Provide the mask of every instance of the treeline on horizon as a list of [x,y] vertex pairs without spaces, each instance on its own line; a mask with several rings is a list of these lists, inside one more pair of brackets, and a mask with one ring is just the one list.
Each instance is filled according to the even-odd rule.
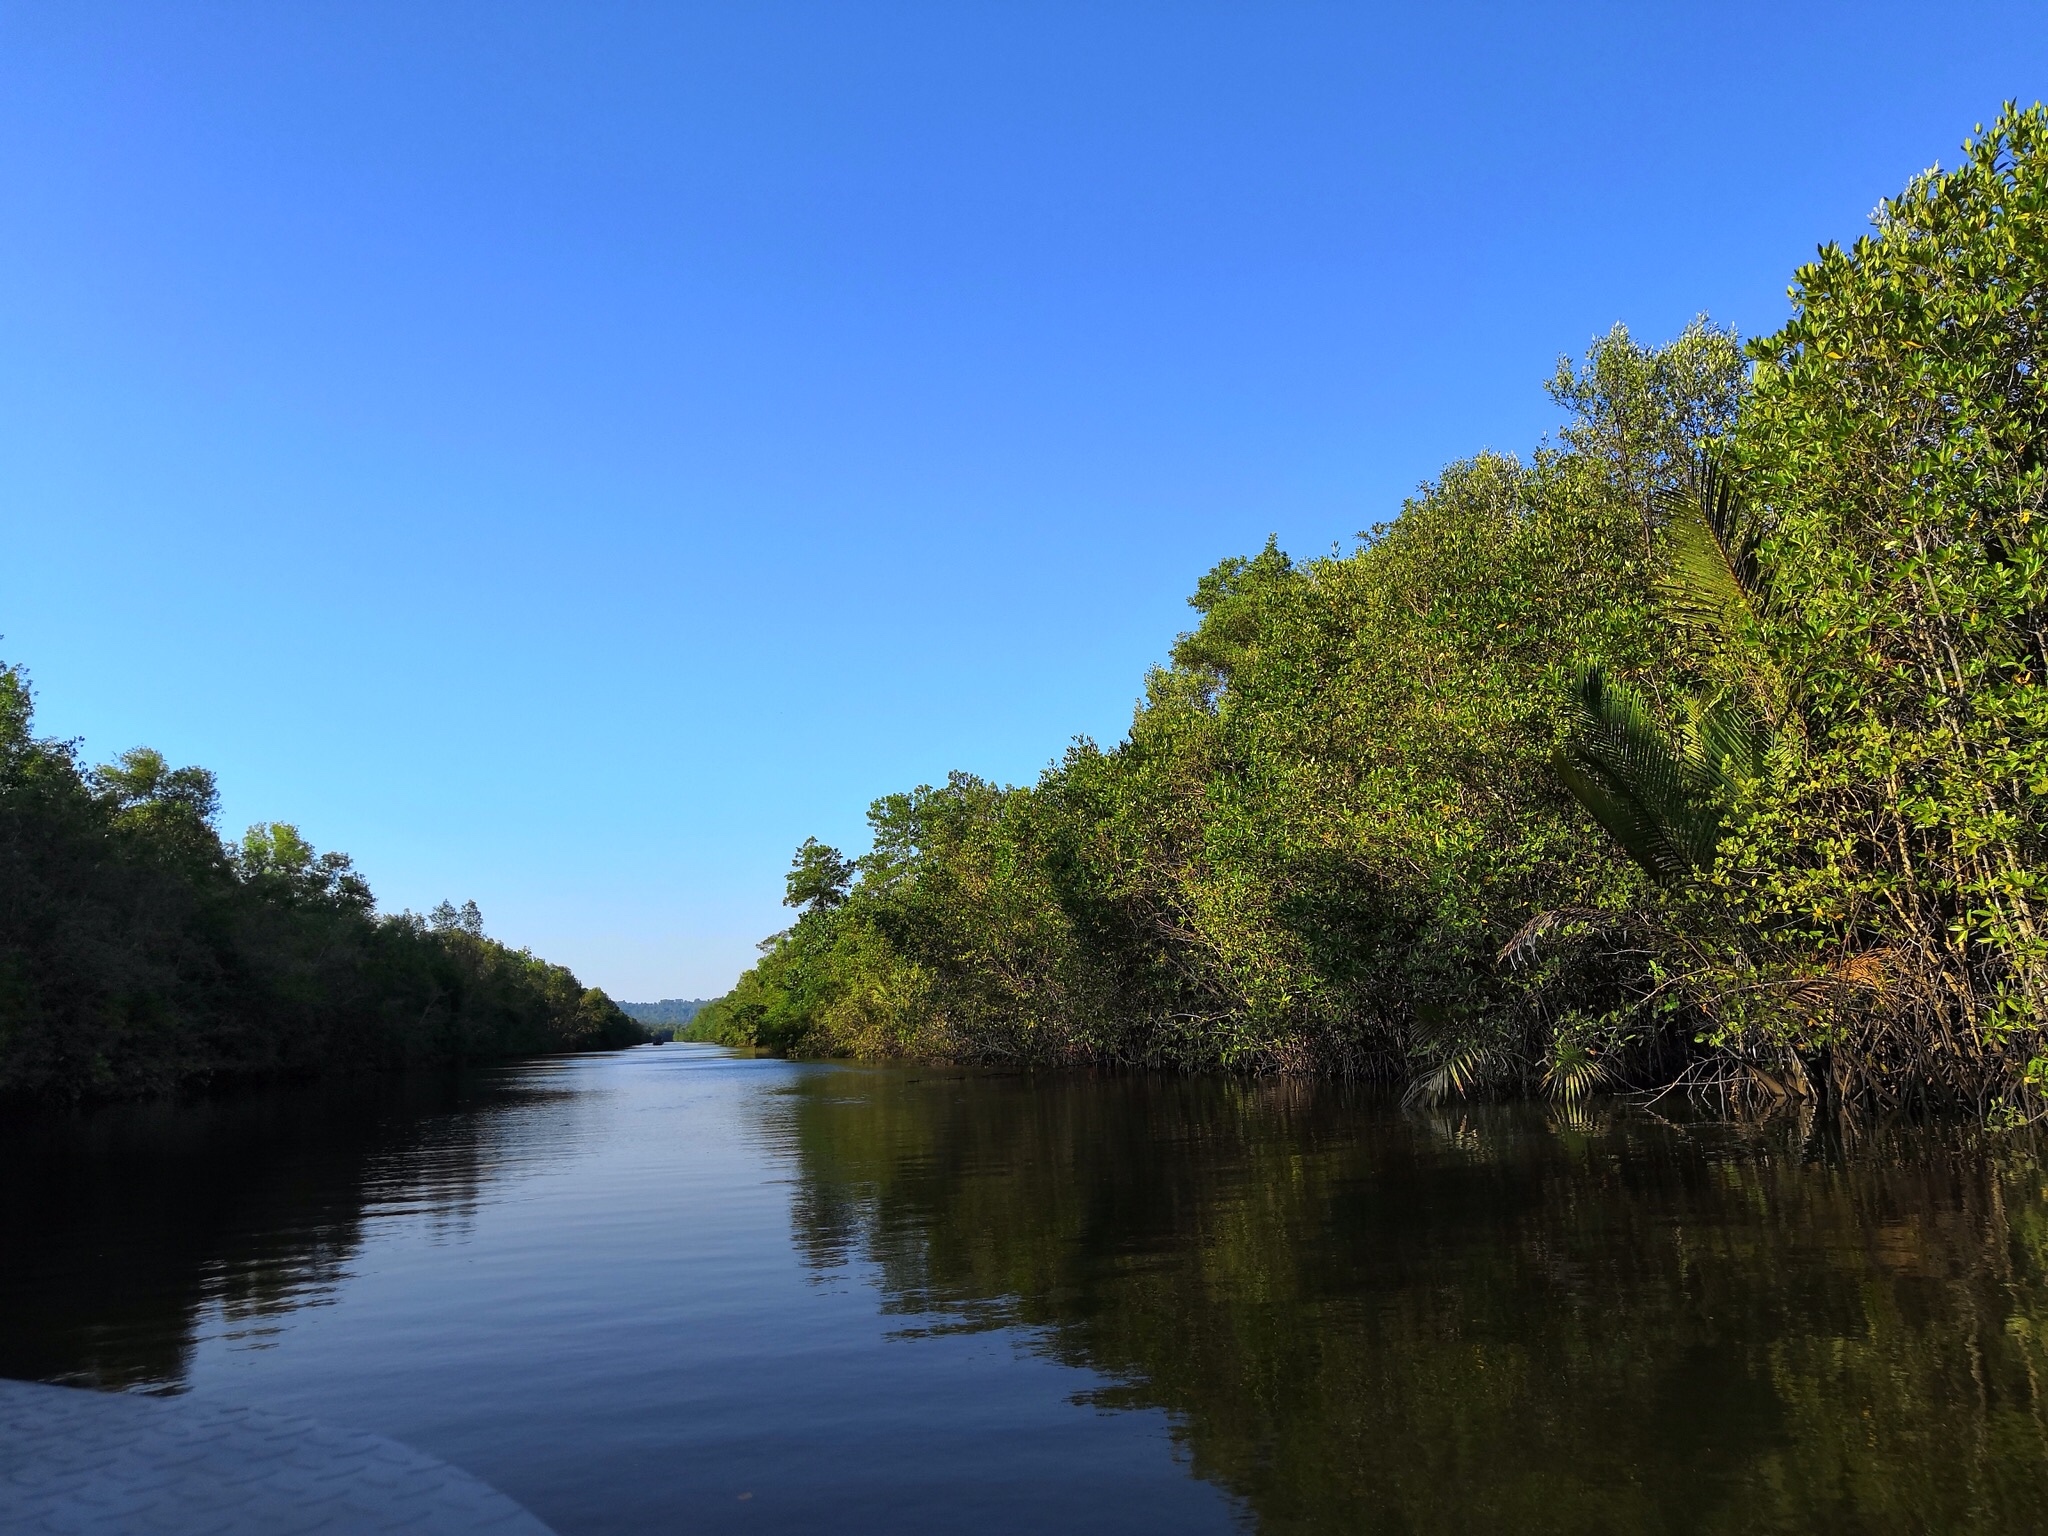
[[618,1006],[628,1015],[644,1025],[672,1030],[687,1026],[691,1020],[711,1000],[707,999],[662,999],[654,1002],[642,1003],[619,1001]]
[[0,1099],[130,1097],[201,1087],[642,1044],[649,1032],[567,970],[486,937],[476,904],[442,904],[430,915],[378,915],[370,888],[345,854],[316,852],[291,824],[266,822],[232,843],[218,835],[215,778],[201,767],[172,768],[154,749],[135,748],[110,765],[83,767],[76,744],[35,737],[31,691],[20,668],[0,664]]
[[2048,1106],[2048,981],[2041,934],[2048,757],[2048,526],[2043,328],[2048,325],[2048,116],[2010,106],[1952,170],[1916,177],[1849,250],[1829,245],[1796,274],[1788,325],[1746,345],[1702,318],[1666,346],[1643,347],[1619,326],[1549,383],[1567,424],[1526,459],[1488,452],[1449,467],[1349,554],[1296,562],[1274,547],[1217,565],[1190,600],[1201,619],[1149,676],[1127,739],[1110,750],[1079,739],[1032,786],[1003,787],[963,773],[873,803],[871,851],[852,859],[812,841],[797,854],[787,898],[800,912],[731,991],[692,1020],[693,1035],[801,1053],[1370,1074],[1427,1096],[1671,1084],[1882,1105],[1962,1101],[2014,1122]]

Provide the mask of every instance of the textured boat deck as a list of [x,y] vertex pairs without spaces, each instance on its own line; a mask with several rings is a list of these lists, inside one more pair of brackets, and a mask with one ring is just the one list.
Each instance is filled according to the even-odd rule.
[[400,1532],[413,1536],[551,1536],[546,1526],[510,1499],[464,1472],[388,1439],[292,1416],[247,1409],[0,1380],[0,1532],[92,1536],[284,1536]]

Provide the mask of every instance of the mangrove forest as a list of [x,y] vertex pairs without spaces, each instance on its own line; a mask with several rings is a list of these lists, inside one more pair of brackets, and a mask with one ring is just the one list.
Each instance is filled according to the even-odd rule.
[[31,688],[21,668],[0,666],[0,1097],[54,1099],[130,1097],[203,1087],[641,1044],[647,1031],[569,971],[487,937],[476,904],[379,915],[369,886],[345,854],[317,852],[291,823],[260,823],[235,842],[219,836],[215,777],[202,767],[171,767],[160,752],[138,747],[109,764],[86,767],[75,743],[35,736]]
[[1710,1094],[1899,1106],[1958,1103],[2012,1125],[2048,1110],[2048,846],[2048,113],[2007,106],[1951,169],[1926,172],[1880,206],[1869,233],[1797,270],[1785,327],[1747,342],[1704,318],[1657,347],[1618,327],[1548,381],[1564,425],[1525,458],[1488,452],[1448,467],[1346,554],[1296,561],[1274,546],[1217,564],[1189,599],[1200,618],[1148,677],[1127,738],[1109,749],[1080,738],[1031,785],[1004,786],[964,773],[875,801],[865,854],[805,843],[788,877],[795,919],[728,994],[691,1020],[696,1037],[822,1055],[1352,1074],[1399,1083],[1418,1098],[1679,1085]]

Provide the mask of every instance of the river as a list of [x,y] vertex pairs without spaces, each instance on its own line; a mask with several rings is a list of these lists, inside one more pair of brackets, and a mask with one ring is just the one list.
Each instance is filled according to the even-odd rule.
[[0,1374],[269,1407],[391,1435],[492,1481],[568,1536],[615,1532],[916,1533],[2035,1531],[2048,1512],[2048,1190],[2034,1144],[1951,1128],[1725,1124],[1662,1107],[1407,1109],[1345,1084],[860,1067],[669,1046],[528,1064],[465,1078],[23,1116],[0,1122]]

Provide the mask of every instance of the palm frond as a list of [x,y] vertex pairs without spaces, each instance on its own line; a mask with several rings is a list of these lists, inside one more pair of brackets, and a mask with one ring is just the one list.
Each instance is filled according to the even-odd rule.
[[1668,885],[1684,878],[1691,866],[1662,828],[1634,796],[1609,784],[1604,777],[1584,766],[1567,751],[1561,751],[1553,758],[1553,767],[1560,780],[1623,850],[1655,879]]
[[1662,884],[1678,884],[1712,866],[1727,811],[1744,789],[1782,765],[1793,701],[1791,689],[1758,643],[1758,622],[1773,606],[1768,574],[1759,557],[1765,524],[1742,507],[1726,474],[1702,451],[1687,484],[1659,492],[1667,560],[1656,581],[1670,614],[1734,651],[1747,680],[1741,696],[1682,694],[1680,719],[1668,730],[1637,693],[1590,667],[1581,672],[1574,690],[1577,726],[1553,762],[1560,780],[1633,859]]
[[1553,761],[1561,781],[1633,859],[1661,883],[1676,883],[1710,862],[1719,827],[1717,812],[1698,797],[1688,756],[1657,723],[1643,700],[1625,685],[1608,681],[1597,667],[1583,670],[1574,693],[1580,728]]
[[1505,1057],[1492,1048],[1473,1045],[1454,1049],[1430,1071],[1412,1082],[1404,1095],[1404,1104],[1441,1104],[1453,1096],[1466,1097],[1478,1088],[1489,1086],[1503,1076],[1508,1065]]
[[1582,669],[1574,694],[1580,728],[1577,737],[1580,755],[1618,787],[1622,787],[1659,821],[1669,821],[1689,798],[1686,758],[1654,716],[1644,699],[1626,684],[1609,681],[1597,666]]
[[1576,1103],[1608,1083],[1613,1075],[1610,1059],[1595,1054],[1579,1041],[1560,1040],[1554,1042],[1545,1065],[1543,1083],[1546,1091],[1554,1098],[1569,1103]]
[[1758,554],[1765,527],[1741,506],[1730,480],[1707,453],[1699,454],[1687,485],[1662,489],[1655,498],[1664,523],[1668,559],[1656,582],[1672,617],[1726,640],[1746,636],[1770,604],[1768,577]]
[[1691,703],[1687,746],[1691,776],[1700,791],[1717,803],[1726,804],[1738,791],[1743,782],[1757,780],[1767,775],[1777,732],[1738,699],[1725,696]]

